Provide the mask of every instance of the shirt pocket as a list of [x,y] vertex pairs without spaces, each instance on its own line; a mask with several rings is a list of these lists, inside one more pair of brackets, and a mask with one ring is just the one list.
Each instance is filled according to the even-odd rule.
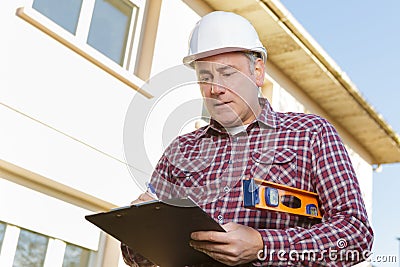
[[216,193],[217,195],[219,191],[214,188],[210,188],[210,185],[206,185],[204,177],[205,173],[203,172],[195,172],[175,167],[173,167],[170,172],[169,183],[170,183],[169,187],[170,193],[169,191],[170,198],[180,198],[189,197],[197,203],[202,203],[208,198],[212,198]]
[[297,173],[296,154],[293,150],[286,148],[276,148],[278,149],[262,150],[255,150],[251,153],[252,161],[251,175],[255,178],[283,184],[290,186],[295,186],[295,182],[297,177]]
[[183,169],[175,167],[173,167],[171,171],[171,182],[177,186],[190,187],[194,186],[194,182],[193,179],[195,175],[195,173],[188,170]]

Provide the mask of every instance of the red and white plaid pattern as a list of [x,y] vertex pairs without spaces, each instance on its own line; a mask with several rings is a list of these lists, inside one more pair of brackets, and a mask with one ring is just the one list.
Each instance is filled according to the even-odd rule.
[[[363,258],[352,260],[344,256],[330,257],[328,252],[335,251],[339,252],[354,251],[361,257],[363,251],[371,250],[373,233],[369,223],[356,176],[346,149],[336,131],[330,123],[315,115],[307,114],[274,112],[266,100],[260,99],[263,109],[257,120],[248,126],[246,132],[231,137],[217,122],[213,121],[209,125],[191,133],[178,137],[166,150],[153,173],[151,181],[160,199],[190,195],[212,218],[222,224],[231,221],[257,229],[263,237],[265,246],[266,260],[251,263],[258,266],[350,266]],[[254,177],[318,193],[323,218],[321,222],[290,214],[261,210],[251,210],[243,207],[243,197],[241,179],[247,177]],[[315,251],[317,256],[310,261],[306,258],[293,261],[288,256],[306,250]],[[122,244],[122,250],[125,261],[132,265],[135,258],[131,250]],[[338,242],[344,242],[346,247],[338,246]],[[150,266],[140,264],[141,260],[136,259],[140,266]]]

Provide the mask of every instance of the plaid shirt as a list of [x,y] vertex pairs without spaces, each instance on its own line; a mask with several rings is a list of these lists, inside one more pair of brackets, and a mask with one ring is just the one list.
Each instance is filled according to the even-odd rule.
[[[249,125],[245,131],[233,136],[228,133],[213,119],[209,125],[175,139],[163,154],[152,176],[152,182],[160,199],[190,196],[213,218],[221,224],[234,222],[248,226],[258,230],[264,241],[264,259],[250,263],[257,266],[349,266],[364,259],[363,255],[372,247],[373,233],[368,221],[358,182],[348,154],[337,132],[329,122],[315,115],[307,114],[274,112],[266,100],[260,99],[263,110],[254,122]],[[319,195],[320,209],[323,217],[320,222],[300,216],[263,210],[252,210],[243,207],[243,198],[241,178],[259,178],[309,191],[315,192]],[[121,245],[125,262],[135,267],[134,260],[141,266],[148,266],[140,255],[135,255],[127,246]]]

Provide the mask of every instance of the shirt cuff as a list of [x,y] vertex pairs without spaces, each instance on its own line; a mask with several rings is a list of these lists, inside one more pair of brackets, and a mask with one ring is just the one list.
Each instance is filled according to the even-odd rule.
[[157,267],[156,265],[146,258],[144,257],[140,254],[135,252],[125,244],[121,243],[121,250],[124,262],[129,266],[136,267]]

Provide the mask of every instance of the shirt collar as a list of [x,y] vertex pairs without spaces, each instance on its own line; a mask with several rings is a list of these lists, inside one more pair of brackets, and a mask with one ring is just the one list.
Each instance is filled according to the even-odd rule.
[[259,102],[261,107],[262,107],[262,111],[261,112],[257,118],[257,122],[258,121],[262,123],[266,126],[276,129],[278,126],[278,118],[276,113],[272,108],[270,104],[267,99],[263,98],[259,98]]
[[[269,103],[267,99],[263,98],[259,98],[259,103],[262,108],[262,110],[258,117],[257,116],[256,120],[251,124],[259,122],[263,125],[274,129],[278,127],[278,120],[276,112],[273,110]],[[215,131],[219,133],[228,134],[222,125],[218,123],[218,122],[211,118],[210,123],[202,128],[200,128],[197,132],[195,136],[196,139],[201,137],[203,136],[208,132]]]

